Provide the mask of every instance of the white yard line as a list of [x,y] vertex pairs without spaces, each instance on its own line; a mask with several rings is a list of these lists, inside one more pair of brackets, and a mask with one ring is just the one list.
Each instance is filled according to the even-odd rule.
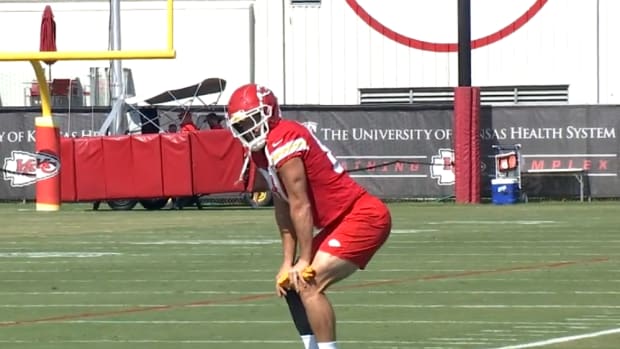
[[[62,321],[54,320],[49,321],[59,324],[135,324],[146,325],[169,324],[290,324],[291,320],[64,320]],[[519,324],[519,322],[501,321],[449,320],[342,320],[337,323],[350,324],[443,324],[470,325],[474,324],[479,325],[508,325]],[[554,323],[552,322],[530,323],[525,322],[531,327],[540,326],[555,328],[566,325],[566,323]]]
[[620,328],[612,329],[601,331],[578,335],[562,337],[554,338],[540,341],[521,344],[506,346],[493,349],[519,349],[539,347],[554,344],[570,342],[579,340],[583,339],[599,337],[609,335],[616,334],[620,333]]
[[[428,309],[559,309],[563,310],[568,309],[620,309],[620,305],[581,305],[567,304],[545,305],[518,305],[496,304],[474,304],[456,305],[434,304],[341,304],[335,305],[337,307],[372,308],[404,308],[411,309],[415,308]],[[114,303],[89,303],[73,304],[69,303],[65,304],[60,303],[58,304],[0,304],[0,308],[37,308],[90,307],[94,308],[99,307],[155,307],[168,306],[165,304],[136,304]],[[268,307],[281,306],[277,304],[253,303],[244,302],[236,304],[232,301],[228,304],[219,304],[215,303],[203,304],[187,304],[186,307]]]
[[[49,245],[60,245],[64,246],[68,245],[97,246],[124,245],[191,245],[244,245],[237,243],[220,243],[214,240],[177,240],[165,242],[166,241],[127,241],[112,240],[108,241],[55,241],[45,242]],[[507,240],[504,242],[523,244],[533,244],[537,246],[541,244],[555,245],[560,244],[575,244],[580,245],[585,243],[589,244],[610,243],[620,243],[618,239],[606,240],[576,239],[570,239],[568,240],[546,240],[542,241],[534,240]],[[36,246],[24,241],[4,241],[0,250],[20,250],[36,248]],[[392,229],[391,234],[401,235],[440,232],[440,229]],[[265,239],[263,240],[249,240],[248,246],[253,248],[257,245],[278,244],[280,240],[274,241],[271,239]],[[495,240],[469,240],[467,241],[459,241],[459,243],[464,244],[478,245],[483,244],[495,244],[499,242]],[[398,243],[408,242],[415,243],[442,243],[441,241],[433,240],[398,240]],[[19,245],[19,247],[14,246]]]
[[[77,283],[81,284],[90,283],[98,284],[103,283],[160,283],[164,282],[165,283],[185,282],[190,283],[196,282],[197,283],[212,283],[216,282],[223,283],[239,283],[262,282],[273,282],[273,278],[267,278],[265,279],[236,279],[231,280],[227,279],[108,279],[104,280],[88,279],[66,279],[52,280],[56,283]],[[43,281],[40,279],[2,279],[1,282],[6,283],[39,283]],[[376,280],[371,280],[368,282],[379,281],[377,282],[392,281],[387,279],[378,279]]]
[[[127,344],[131,343],[138,344],[150,344],[148,343],[161,344],[235,344],[233,345],[246,344],[301,344],[300,340],[224,340],[226,339],[218,340],[203,339],[187,340],[182,339],[174,340],[142,339],[133,339],[127,340],[119,339],[115,340],[111,339],[95,339],[73,340],[22,340],[17,339],[13,340],[0,340],[0,343],[15,344],[40,344],[44,343],[49,344],[96,344],[111,343],[118,344],[123,343]],[[363,340],[359,341],[353,340],[339,340],[340,343],[349,344],[362,344],[395,345],[414,345],[436,343],[428,341],[407,341],[373,340]],[[475,344],[473,343],[462,343],[465,344]]]
[[[478,277],[472,278],[468,277],[467,280],[470,281],[477,281],[512,282],[510,283],[519,282],[540,282],[540,279],[530,278],[495,278],[491,277],[483,278]],[[555,283],[583,283],[585,280],[589,283],[615,283],[620,282],[620,279],[605,279],[607,280],[599,279],[549,279],[551,280],[544,280]],[[455,281],[452,279],[441,279],[447,281]]]
[[91,258],[107,256],[117,256],[122,254],[115,252],[1,252],[0,257],[5,258]]
[[426,224],[434,225],[449,224],[476,224],[474,225],[491,224],[495,225],[498,224],[505,224],[532,225],[553,224],[562,223],[557,221],[537,220],[445,220],[447,221],[426,222]]
[[[469,320],[369,320],[345,320],[339,321],[339,323],[355,325],[378,324],[394,324],[398,325],[419,324],[444,325],[510,325],[520,329],[533,328],[545,328],[549,329],[566,328],[580,323],[577,322],[531,322],[497,321]],[[130,325],[156,325],[179,324],[193,325],[214,324],[290,324],[290,320],[178,320],[174,319],[166,320],[107,320],[86,319],[82,320],[59,320],[41,321],[41,323],[49,322],[57,324],[107,324]],[[483,334],[471,334],[471,336],[475,336],[486,335],[483,333],[503,333],[507,336],[514,337],[513,330],[506,330],[482,330]],[[12,321],[0,321],[0,324],[5,323],[12,323]],[[591,327],[580,327],[586,329]]]
[[[86,279],[63,279],[53,280],[57,283],[78,283],[80,284],[93,283],[97,284],[102,282],[109,283],[177,283],[181,282],[188,283],[211,283],[215,282],[228,283],[268,282],[274,282],[270,277],[263,279],[183,279],[108,279],[104,280]],[[541,279],[527,278],[510,279],[502,278],[475,278],[467,277],[467,281],[491,281],[519,282],[528,281],[539,282]],[[608,280],[592,279],[594,280],[582,279],[573,280],[567,279],[560,280],[552,280],[553,282],[570,283],[582,283],[586,281],[589,283],[619,283],[620,279],[612,279]],[[40,283],[42,279],[1,279],[2,283]],[[394,282],[394,278],[374,278],[363,280],[367,283],[382,282]],[[453,282],[455,278],[459,276],[434,279],[432,281],[445,282]]]
[[[64,259],[35,259],[17,260],[0,258],[0,266],[5,265],[30,265],[34,264],[38,265],[74,265],[76,260]],[[204,267],[210,270],[225,270],[219,268],[213,269],[214,265],[226,264],[229,268],[231,262],[222,260],[211,260],[207,261],[198,259],[190,260],[184,262],[185,265],[190,265],[194,267]],[[508,265],[513,264],[523,265],[540,264],[542,260],[509,259],[503,258],[502,261]],[[445,264],[446,260],[429,258],[417,262],[422,265],[431,264]],[[401,256],[406,255],[411,258],[411,253],[397,253],[383,252],[382,255],[389,256]],[[403,264],[401,259],[395,260],[387,259],[383,261],[384,264],[395,263]],[[151,258],[155,255],[149,254],[140,254],[139,257],[146,257]],[[420,268],[421,271],[437,270],[442,271],[443,269],[438,269]],[[126,254],[124,256],[136,257],[135,253],[131,255]],[[543,256],[544,254],[537,254],[533,257]],[[182,258],[185,254],[176,254]],[[582,268],[579,270],[590,270]],[[466,269],[465,271],[471,271],[471,269]],[[563,255],[560,252],[557,256]],[[594,256],[601,256],[599,253]],[[461,269],[456,269],[453,271],[458,271]],[[375,269],[369,269],[368,272]],[[447,272],[451,269],[445,269]],[[552,254],[545,254],[547,255],[554,255]],[[417,253],[415,255],[421,255]],[[431,256],[429,253],[427,256]]]
[[[198,273],[209,274],[213,273],[222,274],[241,273],[245,274],[250,273],[273,273],[275,272],[274,268],[264,269],[248,269],[244,270],[238,269],[233,270],[221,269],[212,270],[206,269],[186,269],[182,268],[178,269],[161,270],[155,269],[98,269],[92,268],[87,271],[97,274],[108,273],[114,274],[117,273],[155,273],[159,274],[164,273],[176,273],[180,274],[193,273]],[[9,273],[72,273],[79,272],[79,270],[67,268],[69,269],[22,269],[4,270],[0,271],[0,274]],[[467,271],[465,270],[444,270],[447,271]],[[429,271],[429,269],[418,269],[421,271]],[[402,271],[418,271],[418,270],[407,270],[403,269]]]
[[122,244],[139,245],[214,245],[218,246],[225,245],[232,245],[236,246],[239,245],[243,246],[252,245],[279,244],[280,240],[275,239],[253,240],[239,240],[232,239],[230,240],[170,240],[148,241],[125,242],[121,242]]
[[415,234],[431,232],[437,232],[440,230],[436,229],[393,229],[392,231],[391,229],[391,234]]
[[[425,253],[416,253],[416,256],[441,257],[496,257],[519,256],[545,257],[562,256],[566,256],[565,252],[549,253],[542,252],[538,253],[512,253],[508,252],[502,253]],[[182,257],[199,257],[212,256],[216,257],[223,256],[229,256],[232,254],[223,252],[217,253],[181,253],[171,250],[171,252],[166,252],[160,251],[157,253],[123,253],[122,257],[144,257],[148,258],[169,256]],[[234,255],[241,257],[249,257],[266,256],[273,257],[273,253],[268,253],[256,252],[253,247],[237,247],[237,249],[250,250],[241,252],[234,253]],[[592,257],[605,257],[600,253],[572,253],[573,256]],[[399,253],[383,252],[382,255],[389,256],[404,256],[411,257],[411,252],[407,253]],[[0,264],[11,263],[27,264],[30,261],[4,261],[0,260]],[[219,261],[209,261],[209,264],[230,264],[230,261]],[[49,261],[42,260],[36,263],[49,263]],[[383,248],[388,249],[393,248],[390,244]],[[66,262],[56,262],[59,263],[74,263],[70,261]],[[205,264],[196,261],[195,264]],[[33,258],[25,256],[19,258]]]
[[[180,292],[175,290],[165,291],[154,291],[146,290],[136,291],[114,290],[106,291],[51,291],[47,292],[29,291],[22,292],[16,291],[8,291],[4,292],[0,291],[0,296],[29,296],[52,295],[157,295],[180,294],[201,294],[229,295],[264,294],[266,291],[225,290],[227,291],[203,290],[185,290]],[[547,291],[487,291],[483,290],[463,291],[387,291],[375,290],[359,291],[349,290],[341,291],[335,290],[329,292],[333,294],[345,294],[349,295],[353,294],[366,295],[401,295],[452,294],[459,295],[463,294],[472,295],[478,294],[503,295],[545,295],[568,294],[575,293],[572,291],[563,292]],[[610,293],[606,292],[591,292],[587,294],[600,295],[606,295]]]

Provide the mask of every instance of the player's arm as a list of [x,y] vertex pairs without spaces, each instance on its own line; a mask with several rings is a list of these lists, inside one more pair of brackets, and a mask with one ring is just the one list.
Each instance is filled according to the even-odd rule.
[[294,227],[290,216],[288,203],[278,194],[274,194],[273,198],[276,223],[281,236],[283,253],[283,267],[285,266],[289,267],[293,265],[295,257],[296,247],[296,236]]
[[307,265],[311,264],[312,258],[313,220],[312,216],[311,205],[307,191],[307,182],[303,160],[299,157],[294,157],[287,160],[279,167],[278,172],[280,178],[285,188],[288,199],[289,215],[299,246],[299,258],[298,262]]
[[272,182],[270,176],[267,171],[259,168],[259,172],[260,176],[256,176],[255,181],[255,188],[259,188],[262,190],[268,189],[272,191],[273,195],[274,211],[276,224],[282,240],[283,258],[282,266],[288,268],[293,265],[296,253],[296,238],[293,225],[290,218],[288,203],[280,195],[271,184]]

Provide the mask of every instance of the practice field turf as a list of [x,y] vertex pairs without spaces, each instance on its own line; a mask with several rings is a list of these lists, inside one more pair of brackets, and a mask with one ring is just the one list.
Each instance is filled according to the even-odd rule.
[[[302,348],[283,301],[274,295],[274,276],[280,262],[280,247],[271,209],[227,208],[174,211],[90,211],[90,205],[64,205],[60,213],[33,212],[33,204],[0,204],[0,348],[46,349],[259,348]],[[536,347],[551,349],[620,349],[620,202],[570,203],[534,203],[505,206],[403,203],[391,204],[394,223],[392,236],[365,271],[359,272],[329,291],[339,319],[338,332],[341,348],[514,349]]]

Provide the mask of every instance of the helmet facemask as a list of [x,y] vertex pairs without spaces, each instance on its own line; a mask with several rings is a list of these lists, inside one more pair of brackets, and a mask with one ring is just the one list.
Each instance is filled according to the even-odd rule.
[[268,121],[272,114],[272,106],[262,104],[257,107],[248,111],[241,110],[231,114],[227,121],[229,129],[232,131],[234,137],[238,139],[243,145],[245,147],[251,151],[257,151],[263,149],[266,143],[266,138],[269,131],[269,126]]

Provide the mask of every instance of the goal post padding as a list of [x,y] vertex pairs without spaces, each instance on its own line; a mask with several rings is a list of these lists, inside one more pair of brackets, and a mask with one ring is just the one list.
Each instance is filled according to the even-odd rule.
[[454,145],[455,197],[457,203],[480,203],[480,105],[480,89],[477,87],[455,87],[453,135],[454,133]]

